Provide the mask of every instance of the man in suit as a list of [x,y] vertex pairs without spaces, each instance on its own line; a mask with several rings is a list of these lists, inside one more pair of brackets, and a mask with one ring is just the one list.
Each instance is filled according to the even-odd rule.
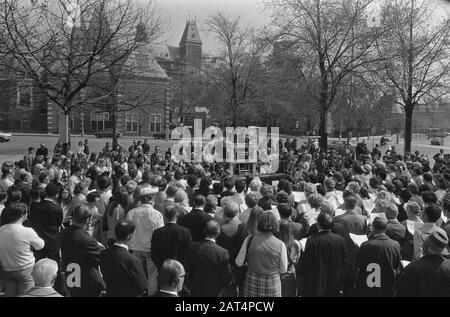
[[105,288],[105,284],[99,270],[100,258],[100,254],[105,248],[99,242],[89,235],[87,229],[91,223],[92,217],[91,209],[87,204],[83,204],[76,207],[73,212],[72,221],[71,226],[63,231],[61,242],[62,265],[66,275],[67,287],[71,297],[98,297]]
[[217,245],[215,240],[220,235],[220,226],[216,220],[210,220],[205,225],[204,230],[206,237],[203,241],[192,243],[188,248],[185,261],[185,264],[192,297],[218,297],[221,295],[223,288],[231,283],[232,279],[229,263],[229,256],[227,250]]
[[141,264],[139,260],[129,252],[127,244],[130,240],[136,228],[132,222],[128,221],[120,221],[115,228],[115,234],[117,240],[111,248],[103,251],[100,255],[100,266],[106,285],[106,297],[141,297],[147,290],[147,280]]
[[182,290],[185,276],[185,271],[182,264],[175,260],[168,259],[164,261],[158,274],[158,283],[160,286],[160,288],[154,297],[179,297],[178,293]]
[[190,213],[186,215],[179,221],[179,225],[180,225],[190,230],[193,242],[200,242],[205,238],[204,229],[205,224],[210,220],[211,220],[211,216],[207,214],[204,210],[205,205],[206,201],[205,197],[201,195],[197,195],[194,199],[194,209]]
[[49,258],[59,262],[59,255],[61,234],[60,231],[63,219],[63,212],[61,207],[56,202],[59,191],[59,187],[51,182],[45,189],[45,199],[39,204],[35,214],[31,215],[32,223],[33,228],[45,242],[45,247],[36,253],[37,260],[45,258]]
[[374,230],[372,239],[363,243],[358,251],[356,263],[359,270],[356,285],[356,292],[358,296],[371,297],[392,297],[393,295],[395,281],[397,277],[401,262],[400,244],[386,235],[386,231],[388,226],[388,221],[381,217],[376,217],[372,224]]
[[434,231],[428,236],[423,245],[423,256],[419,259],[406,266],[404,276],[400,279],[398,296],[403,297],[450,297],[450,260],[446,258],[449,254],[448,247],[449,240],[446,232]]
[[151,244],[151,257],[159,271],[163,263],[167,259],[175,259],[182,263],[184,263],[186,251],[190,243],[192,243],[192,239],[190,230],[177,224],[177,219],[180,212],[178,206],[174,205],[170,205],[165,208],[165,218],[167,222],[165,226],[156,230],[153,234]]
[[357,235],[365,235],[367,232],[367,225],[366,218],[359,214],[356,208],[357,199],[353,194],[348,194],[344,199],[344,204],[346,213],[337,217],[335,217],[334,222],[342,224],[344,229],[344,238],[346,242],[346,258],[344,268],[342,275],[344,296],[354,296],[354,284],[357,276],[356,263],[356,257],[358,250],[358,248],[350,237],[350,233]]
[[30,173],[31,173],[34,165],[34,161],[35,157],[34,154],[35,150],[34,147],[29,147],[28,149],[28,153],[25,155],[23,160],[25,164],[25,170]]
[[32,276],[34,281],[34,286],[23,295],[20,297],[64,297],[54,290],[53,286],[57,277],[58,268],[58,264],[54,260],[48,259],[43,259],[37,262],[36,262],[33,268]]
[[301,292],[304,296],[311,297],[334,297],[339,295],[341,276],[343,272],[346,248],[344,238],[331,232],[333,225],[333,219],[330,214],[321,212],[317,219],[318,233],[307,239],[304,255],[301,256],[299,266],[299,277],[301,288]]
[[403,245],[405,239],[406,233],[406,227],[397,220],[398,214],[398,207],[394,203],[390,203],[386,209],[385,212],[387,220],[387,222],[386,235],[393,240],[397,241],[400,245]]
[[36,156],[42,156],[44,159],[46,161],[48,157],[48,150],[45,144],[41,144],[39,149],[36,152]]

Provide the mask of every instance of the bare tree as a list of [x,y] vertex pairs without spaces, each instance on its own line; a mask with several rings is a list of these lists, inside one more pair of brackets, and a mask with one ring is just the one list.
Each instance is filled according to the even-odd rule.
[[382,91],[395,96],[398,104],[405,110],[405,152],[411,152],[412,132],[412,124],[414,109],[420,102],[432,102],[442,96],[445,92],[444,80],[448,74],[450,63],[448,58],[449,50],[449,43],[450,21],[448,17],[436,20],[436,4],[432,5],[430,1],[414,0],[398,0],[386,2],[382,8],[381,15],[382,19],[381,23],[393,31],[385,34],[377,43],[377,51],[383,62],[371,65],[374,81]]
[[[96,100],[86,100],[86,92],[93,80],[117,65],[124,62],[131,52],[135,51],[139,43],[136,38],[138,24],[145,24],[147,29],[157,33],[162,24],[153,1],[143,3],[136,0],[87,0],[74,3],[63,0],[49,0],[33,1],[29,5],[20,0],[4,0],[0,16],[0,39],[4,56],[12,58],[13,62],[5,65],[21,76],[30,80],[43,92],[50,102],[56,104],[61,111],[64,131],[60,131],[60,142],[69,143],[68,118],[70,112],[82,106],[83,103],[95,103]],[[105,96],[97,96],[97,100],[102,100]],[[112,96],[117,96],[112,92],[107,93]]]
[[216,62],[214,67],[204,68],[202,70],[209,80],[217,86],[224,92],[228,99],[228,104],[231,115],[232,124],[236,127],[239,113],[239,108],[251,94],[251,85],[253,81],[258,73],[258,68],[261,64],[260,55],[260,49],[252,31],[248,28],[242,28],[240,25],[240,16],[233,17],[222,13],[215,13],[206,20],[206,24],[209,32],[215,37],[219,45],[218,51],[213,58]]
[[375,56],[375,41],[384,30],[383,28],[372,29],[367,27],[367,9],[372,0],[275,0],[267,3],[267,7],[273,9],[274,13],[273,23],[275,40],[285,39],[292,42],[297,49],[297,55],[303,59],[303,68],[299,74],[304,77],[311,95],[319,103],[321,147],[327,149],[328,127],[328,114],[332,107],[336,105],[336,97],[346,78],[352,75],[355,80],[362,80],[360,71],[364,65],[372,62]]

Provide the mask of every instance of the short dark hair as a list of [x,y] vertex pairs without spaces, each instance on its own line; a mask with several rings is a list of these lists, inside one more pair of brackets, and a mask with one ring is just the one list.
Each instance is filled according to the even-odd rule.
[[165,211],[165,216],[168,221],[172,221],[177,218],[177,217],[179,213],[179,208],[177,205],[173,204],[170,204],[166,206]]
[[73,212],[73,220],[78,223],[85,223],[87,219],[89,219],[92,215],[91,210],[87,204],[82,204],[75,207],[75,208]]
[[438,199],[435,193],[430,191],[424,191],[426,192],[422,192],[421,196],[424,202],[424,203],[429,204],[436,204],[438,200]]
[[213,190],[214,194],[218,195],[222,193],[223,192],[223,188],[224,188],[222,183],[218,182],[213,184]]
[[237,179],[235,182],[235,188],[237,193],[241,193],[245,190],[246,186],[246,183],[245,179]]
[[399,196],[403,201],[407,202],[411,199],[412,195],[410,191],[408,189],[404,189],[400,192]]
[[166,194],[168,198],[169,197],[173,198],[178,190],[179,189],[174,186],[168,186],[166,190]]
[[258,230],[262,233],[269,233],[267,232],[275,233],[279,230],[279,225],[275,215],[270,211],[267,211],[262,214],[258,220]]
[[333,216],[326,212],[320,212],[317,218],[317,222],[321,229],[326,230],[331,230],[333,227]]
[[14,202],[16,203],[11,203],[6,209],[4,212],[8,215],[8,220],[9,222],[13,222],[19,219],[26,214],[27,214],[28,210],[28,206],[26,204],[18,202]]
[[201,195],[198,195],[194,197],[194,199],[193,203],[194,207],[201,207],[205,206],[206,201],[205,196]]
[[111,178],[107,176],[102,176],[97,180],[97,184],[100,190],[102,190],[108,188],[111,184]]
[[116,225],[115,229],[115,233],[117,241],[123,241],[127,239],[127,237],[135,231],[136,227],[133,222],[126,220],[122,221],[121,221]]
[[373,220],[372,224],[373,228],[379,231],[385,232],[387,228],[388,222],[387,224],[387,220],[382,217],[377,217]]
[[30,191],[30,198],[34,200],[35,200],[39,199],[41,195],[41,191],[37,188],[32,188]]
[[206,236],[207,237],[217,237],[220,233],[220,227],[219,223],[215,220],[209,220],[205,225],[204,229],[204,233]]
[[187,183],[189,187],[192,187],[196,186],[198,179],[195,175],[189,175],[187,178]]
[[292,214],[292,210],[290,205],[283,203],[278,205],[278,210],[281,218],[289,218]]
[[226,177],[223,182],[224,183],[224,187],[228,190],[234,189],[233,188],[235,185],[235,181],[234,177]]
[[437,205],[435,204],[431,204],[431,205],[426,206],[423,212],[427,217],[428,221],[432,222],[433,223],[440,219],[441,215],[441,208]]

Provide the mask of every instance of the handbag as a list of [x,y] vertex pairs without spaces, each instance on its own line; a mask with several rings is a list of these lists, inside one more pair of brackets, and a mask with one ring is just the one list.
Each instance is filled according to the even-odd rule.
[[242,286],[244,283],[247,270],[248,266],[247,259],[249,251],[249,247],[253,238],[251,235],[247,242],[246,249],[246,254],[244,262],[242,266],[241,267],[237,267],[235,271],[235,281],[238,286]]

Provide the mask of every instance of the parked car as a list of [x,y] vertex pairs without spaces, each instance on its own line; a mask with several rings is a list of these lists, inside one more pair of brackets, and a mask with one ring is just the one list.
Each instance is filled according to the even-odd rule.
[[[112,138],[113,136],[113,131],[111,129],[107,129],[109,130],[99,131],[95,132],[94,134],[96,138]],[[122,135],[123,134],[119,131],[117,131],[117,138],[120,138]]]
[[435,137],[431,140],[431,145],[442,146],[444,145],[444,142],[443,138]]
[[437,138],[445,138],[449,136],[450,136],[450,133],[438,128],[431,128],[430,130],[429,128],[427,135],[428,139]]
[[347,140],[333,140],[335,141],[331,141],[328,147],[330,149],[334,149],[338,152],[340,153],[345,151],[347,149],[352,150],[356,148],[356,147],[357,146],[350,142],[351,143],[347,144]]
[[0,132],[0,142],[9,142],[12,136],[12,134],[10,133]]
[[153,136],[155,139],[165,139],[166,135],[166,133],[165,132],[162,132],[158,133],[154,133]]

